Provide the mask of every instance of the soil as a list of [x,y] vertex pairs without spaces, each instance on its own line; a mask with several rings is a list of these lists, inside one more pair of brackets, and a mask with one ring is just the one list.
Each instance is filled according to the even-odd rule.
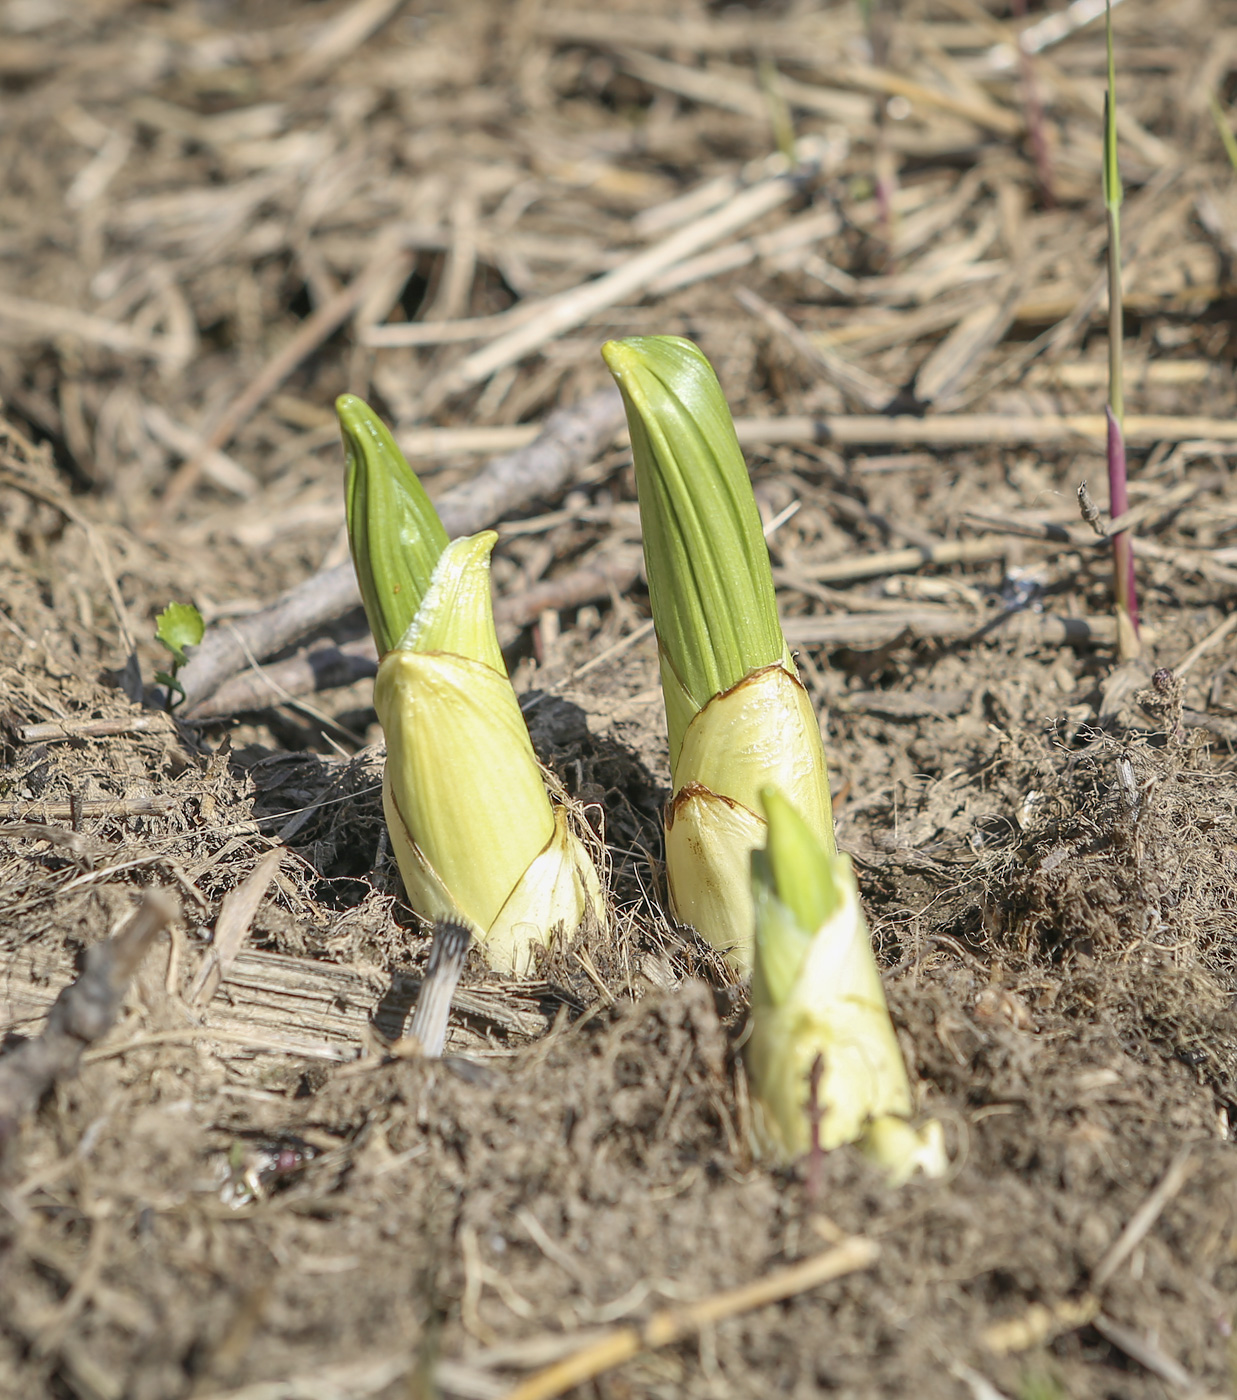
[[[600,342],[632,331],[692,334],[713,359],[738,417],[863,412],[839,379],[734,299],[746,286],[918,411],[1051,416],[1102,409],[1108,346],[1101,297],[1047,344],[1104,268],[1098,165],[1103,33],[1081,29],[1037,70],[1056,163],[1050,200],[1030,140],[916,98],[912,117],[783,37],[827,26],[818,48],[1018,117],[1024,92],[1014,78],[967,76],[1012,21],[968,1],[859,11],[811,4],[557,12],[537,4],[25,3],[0,4],[0,162],[11,199],[0,220],[0,998],[4,1052],[41,1033],[52,1001],[154,885],[182,910],[133,978],[117,1025],[26,1114],[0,1154],[0,1396],[111,1400],[498,1397],[607,1329],[760,1280],[857,1234],[880,1246],[873,1266],[650,1348],[569,1392],[600,1397],[794,1395],[1106,1400],[1237,1394],[1237,718],[1234,682],[1231,442],[1184,430],[1131,447],[1143,654],[1122,662],[1113,647],[1111,556],[1087,540],[1074,494],[1105,475],[1095,438],[946,447],[798,442],[749,452],[788,626],[867,618],[874,632],[797,649],[827,739],[841,846],[852,853],[919,1108],[946,1125],[951,1172],[891,1190],[853,1148],[776,1171],[752,1159],[740,1052],[747,1000],[707,948],[665,912],[660,821],[669,768],[643,585],[512,628],[507,655],[539,755],[608,850],[614,936],[555,950],[534,981],[505,982],[471,955],[442,1061],[408,1057],[399,1044],[430,941],[406,907],[381,820],[381,743],[367,679],[206,724],[171,716],[156,704],[154,618],[170,599],[195,601],[213,627],[252,613],[341,554],[340,448],[329,427],[332,397],[351,388],[406,426],[520,425],[605,384]],[[363,265],[388,222],[432,226],[372,320],[462,320],[573,287],[637,250],[637,215],[774,150],[759,53],[843,103],[867,100],[835,165],[757,232],[833,207],[839,224],[796,263],[764,253],[685,286],[634,294],[473,389],[417,403],[471,347],[373,350],[353,322],[322,336],[223,444],[230,464],[188,478],[165,419],[201,440],[256,374]],[[1231,421],[1231,176],[1202,92],[1230,101],[1234,6],[1129,1],[1117,10],[1130,225],[1127,414]],[[620,444],[505,524],[494,579],[504,597],[639,538],[631,460]],[[921,316],[969,284],[931,280],[957,267],[1021,300],[950,400],[916,400],[917,375],[948,333]],[[282,858],[237,959],[208,1007],[187,996],[225,901],[273,848]],[[990,559],[839,577],[823,569],[893,549],[984,537],[974,512],[1001,518]],[[445,452],[416,461],[434,494],[466,480],[484,458]],[[838,120],[791,104],[797,132],[836,141]],[[883,169],[896,174],[892,234],[871,196]],[[1045,630],[1050,619],[1097,619],[1089,641]],[[355,615],[286,650],[356,636]],[[148,351],[104,339],[90,316],[131,332]],[[40,326],[21,300],[79,318]],[[683,71],[718,85],[687,94]],[[993,625],[1016,605],[1028,627]]]

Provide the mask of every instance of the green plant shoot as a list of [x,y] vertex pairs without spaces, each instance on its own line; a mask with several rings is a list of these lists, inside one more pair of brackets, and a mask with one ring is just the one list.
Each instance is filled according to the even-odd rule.
[[[167,699],[169,711],[184,700],[184,688],[176,678],[179,670],[188,660],[186,648],[200,644],[204,635],[205,622],[195,605],[172,602],[156,618],[156,637],[169,651],[172,657],[170,671],[156,671],[155,680],[167,688]],[[173,699],[173,695],[180,695],[180,701]]]

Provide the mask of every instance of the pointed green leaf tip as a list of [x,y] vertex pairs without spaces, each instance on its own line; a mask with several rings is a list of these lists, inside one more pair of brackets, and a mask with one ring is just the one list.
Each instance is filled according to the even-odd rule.
[[184,648],[198,645],[202,640],[205,628],[204,620],[195,605],[172,602],[156,618],[156,636],[170,652],[177,666],[184,665],[188,659]]
[[1117,148],[1115,68],[1111,5],[1109,0],[1106,9],[1107,86],[1104,109],[1104,145],[1103,188],[1105,207],[1114,212],[1122,204],[1123,194],[1119,170]]
[[768,826],[765,849],[753,851],[753,874],[792,914],[798,926],[807,934],[814,934],[832,914],[841,902],[834,871],[834,863],[839,858],[827,854],[807,824],[779,789],[768,785],[761,790],[761,800]]
[[417,612],[448,539],[434,507],[385,425],[362,399],[346,393],[335,402],[346,454],[346,513],[351,551],[368,620],[381,656],[397,646]]
[[757,668],[781,660],[785,647],[778,618],[768,552],[748,473],[723,393],[709,362],[692,342],[666,335],[607,342],[601,351],[625,401],[637,477],[647,576],[655,624],[663,656],[697,710]]

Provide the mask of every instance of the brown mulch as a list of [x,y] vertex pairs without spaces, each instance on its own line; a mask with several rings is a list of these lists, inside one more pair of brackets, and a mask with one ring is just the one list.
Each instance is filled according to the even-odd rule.
[[[894,5],[638,5],[572,10],[541,4],[6,0],[0,16],[0,1063],[42,1030],[53,1002],[155,886],[180,910],[132,981],[119,1018],[0,1143],[0,1395],[98,1400],[495,1397],[609,1328],[758,1281],[858,1235],[880,1246],[873,1266],[650,1348],[574,1392],[602,1396],[1150,1397],[1233,1394],[1237,1375],[1236,642],[1224,627],[1237,570],[1232,308],[1237,186],[1209,101],[1231,127],[1237,6],[1125,1],[1114,11],[1125,201],[1126,393],[1144,656],[1117,663],[1108,547],[1079,517],[1080,481],[1103,507],[1107,349],[1102,196],[1103,21],[1069,29],[1064,8],[940,0]],[[557,950],[536,981],[509,984],[470,962],[441,1063],[391,1055],[416,995],[429,941],[405,907],[381,822],[381,747],[363,657],[261,707],[188,723],[157,705],[154,616],[170,600],[193,600],[218,634],[346,558],[334,396],[360,392],[385,414],[438,498],[607,383],[597,349],[611,335],[665,333],[698,339],[741,418],[787,626],[825,725],[841,844],[854,854],[895,1017],[923,1108],[946,1124],[952,1174],[891,1192],[850,1149],[780,1172],[752,1162],[738,1049],[745,997],[664,910],[659,815],[669,776],[629,457],[621,438],[500,519],[494,574],[509,661],[539,753],[608,844],[617,931],[610,942]],[[267,852],[280,852],[214,997],[194,987],[210,942]],[[364,624],[353,611],[250,661],[249,671],[357,644]]]

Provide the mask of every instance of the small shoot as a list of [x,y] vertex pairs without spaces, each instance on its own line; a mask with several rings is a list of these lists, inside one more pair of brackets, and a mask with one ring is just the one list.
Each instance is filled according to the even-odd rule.
[[834,850],[828,779],[819,722],[781,632],[767,544],[746,466],[721,387],[707,359],[693,343],[677,337],[639,337],[605,344],[602,353],[624,397],[632,442],[651,606],[657,634],[670,752],[672,795],[665,817],[667,878],[674,913],[721,953],[739,976],[751,971],[753,910],[748,860],[764,836],[759,791],[772,782],[787,793],[824,847]]
[[[596,870],[561,806],[552,805],[497,641],[491,601],[490,553],[498,537],[492,530],[449,542],[438,515],[386,427],[360,398],[345,394],[336,403],[347,457],[346,498],[348,533],[359,585],[381,658],[373,700],[386,740],[383,799],[388,831],[410,905],[422,918],[464,929],[493,969],[525,975],[556,938],[571,938],[586,920],[604,924],[605,907]],[[440,1018],[418,1028],[431,1048],[445,1032],[445,1009],[451,997],[444,981],[421,1014]],[[442,976],[455,968],[449,958]]]
[[776,148],[787,162],[788,168],[794,168],[796,161],[794,129],[791,111],[783,93],[776,61],[769,54],[762,54],[758,61],[757,73],[759,84],[767,105]]
[[1211,91],[1208,97],[1210,111],[1220,137],[1233,170],[1237,173],[1237,139],[1230,125],[1217,94]]
[[752,1100],[755,1148],[765,1157],[786,1164],[806,1157],[809,1196],[818,1189],[821,1153],[853,1141],[898,1185],[918,1170],[937,1177],[948,1168],[941,1127],[935,1121],[914,1127],[911,1087],[888,1009],[849,857],[825,849],[783,793],[770,785],[760,794],[767,825],[764,846],[753,851],[750,865],[755,917],[755,951],[749,1034],[743,1050]]
[[156,618],[156,637],[171,653],[170,670],[156,672],[154,680],[166,688],[166,701],[169,712],[185,700],[185,690],[177,678],[179,670],[188,662],[187,648],[199,645],[203,639],[205,628],[204,620],[196,607],[191,604],[172,602]]
[[[1103,190],[1108,226],[1109,366],[1107,417],[1107,454],[1110,518],[1117,518],[1128,510],[1127,462],[1123,433],[1123,311],[1120,225],[1120,209],[1123,198],[1117,151],[1115,70],[1111,5],[1109,0],[1106,7],[1107,72],[1108,82],[1105,104]],[[1132,542],[1126,530],[1113,536],[1113,562],[1119,660],[1123,662],[1138,657],[1140,650]]]

